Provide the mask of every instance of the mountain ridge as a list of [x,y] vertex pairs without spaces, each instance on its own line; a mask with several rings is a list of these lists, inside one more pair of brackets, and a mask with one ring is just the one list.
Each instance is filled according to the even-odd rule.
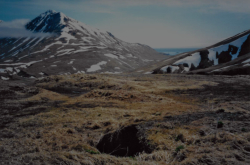
[[[193,51],[179,54],[152,66],[145,70],[148,74],[148,72],[157,74],[158,73],[185,73],[194,74],[192,73],[199,74],[249,74],[250,70],[248,62],[246,64],[242,62],[249,60],[248,54],[250,51],[249,44],[250,46],[250,29],[245,31],[237,34],[222,41],[210,46]],[[234,69],[239,70],[239,73],[235,72]],[[239,58],[242,60],[237,60]]]

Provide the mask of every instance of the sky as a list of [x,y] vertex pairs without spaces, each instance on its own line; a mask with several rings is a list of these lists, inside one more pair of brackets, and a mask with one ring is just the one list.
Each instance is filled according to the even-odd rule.
[[250,29],[250,0],[0,0],[0,19],[10,25],[14,22],[24,23],[35,18],[40,14],[50,9],[55,10],[84,23],[97,28],[111,32],[113,35],[122,40],[133,43],[140,43],[148,45],[154,48],[200,48],[209,46],[243,31]]

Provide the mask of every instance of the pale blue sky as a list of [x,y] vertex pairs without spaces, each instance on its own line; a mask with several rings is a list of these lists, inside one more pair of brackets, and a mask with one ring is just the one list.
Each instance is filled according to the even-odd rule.
[[17,19],[32,19],[49,9],[51,9],[62,12],[66,15],[94,27],[111,32],[117,37],[125,41],[129,42],[146,44],[155,48],[170,48],[203,47],[208,46],[226,38],[246,30],[250,29],[250,0],[0,0],[0,20],[7,21],[11,21]]

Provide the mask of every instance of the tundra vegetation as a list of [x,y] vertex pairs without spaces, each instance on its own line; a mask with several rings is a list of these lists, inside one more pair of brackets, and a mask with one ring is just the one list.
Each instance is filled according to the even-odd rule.
[[65,76],[51,76],[31,81],[27,79],[6,81],[1,81],[0,98],[1,102],[0,107],[0,164],[9,164],[13,165],[24,164],[34,165],[45,164],[81,165],[122,164],[133,165],[172,164],[188,165],[203,164],[250,164],[250,131],[249,127],[250,87],[250,76],[223,76],[179,75],[175,74],[159,75],[130,74],[114,75],[102,74],[76,74]]

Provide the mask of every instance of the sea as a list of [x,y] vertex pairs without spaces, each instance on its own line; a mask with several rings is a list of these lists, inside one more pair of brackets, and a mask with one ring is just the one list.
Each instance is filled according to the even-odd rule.
[[155,50],[161,53],[165,53],[163,54],[173,56],[181,53],[183,53],[193,51],[198,49],[200,48],[154,48]]

